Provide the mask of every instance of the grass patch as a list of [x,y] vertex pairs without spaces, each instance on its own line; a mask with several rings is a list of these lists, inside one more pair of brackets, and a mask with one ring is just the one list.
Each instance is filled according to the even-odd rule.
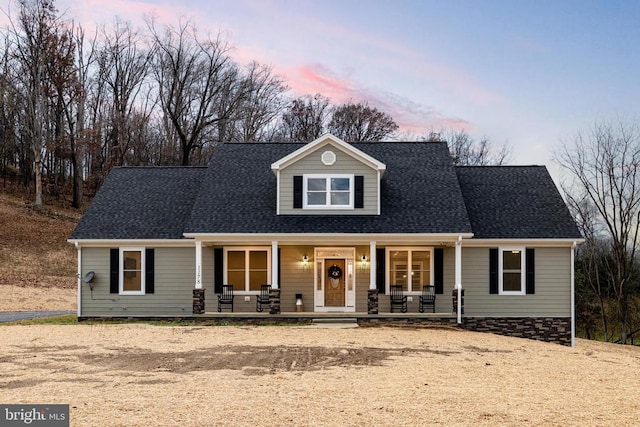
[[0,326],[23,325],[111,325],[134,324],[144,324],[154,326],[174,327],[207,326],[295,326],[310,324],[304,322],[296,323],[271,320],[266,320],[258,322],[239,319],[230,320],[228,319],[172,319],[174,318],[160,319],[128,318],[95,318],[85,319],[78,321],[77,315],[73,314],[65,315],[44,317],[0,323]]
[[6,322],[0,323],[0,328],[1,326],[24,325],[78,325],[77,315],[73,314],[68,315],[52,316],[48,317],[44,317],[29,319],[19,320],[11,322]]

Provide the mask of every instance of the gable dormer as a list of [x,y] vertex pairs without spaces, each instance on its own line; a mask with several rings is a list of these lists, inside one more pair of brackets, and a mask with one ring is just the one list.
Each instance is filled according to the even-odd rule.
[[380,215],[380,181],[386,168],[385,164],[331,134],[325,134],[272,164],[271,167],[277,177],[277,213],[287,215]]

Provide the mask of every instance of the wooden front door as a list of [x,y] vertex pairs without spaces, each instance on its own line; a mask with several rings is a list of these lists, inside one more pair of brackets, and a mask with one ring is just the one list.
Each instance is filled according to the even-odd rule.
[[325,259],[325,283],[324,302],[326,307],[345,307],[345,259]]

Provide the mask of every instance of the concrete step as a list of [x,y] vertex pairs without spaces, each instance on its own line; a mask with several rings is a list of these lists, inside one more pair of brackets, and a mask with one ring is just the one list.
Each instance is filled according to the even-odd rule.
[[357,324],[357,318],[315,318],[313,319],[312,320],[312,324]]

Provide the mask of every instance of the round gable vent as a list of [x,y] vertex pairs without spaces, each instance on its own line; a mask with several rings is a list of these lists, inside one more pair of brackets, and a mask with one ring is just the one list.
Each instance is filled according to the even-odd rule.
[[321,155],[321,160],[324,165],[329,166],[333,165],[336,161],[336,156],[334,152],[330,151],[326,151]]

